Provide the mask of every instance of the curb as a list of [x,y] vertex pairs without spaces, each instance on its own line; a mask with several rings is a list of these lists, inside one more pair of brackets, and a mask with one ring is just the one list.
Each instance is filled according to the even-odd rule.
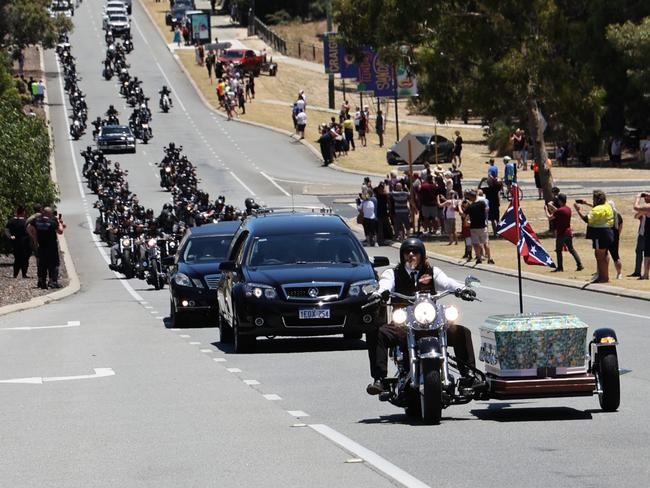
[[[596,284],[568,279],[560,279],[554,278],[551,284],[570,288],[616,296],[641,300],[650,301],[650,292],[624,288],[608,285]],[[450,264],[471,269],[477,269],[481,271],[493,273],[505,276],[517,277],[517,272],[507,268],[498,267],[491,265],[476,264],[455,258],[449,256],[427,251],[427,257],[441,261]],[[538,274],[523,271],[522,274],[522,279],[535,282],[549,284],[549,278]],[[355,232],[363,234],[363,228],[354,218],[347,221],[349,227],[353,229]],[[390,247],[399,249],[400,243],[392,243]]]
[[[173,58],[193,87],[206,107],[214,113],[227,120],[227,116],[216,109],[212,105],[202,92],[179,58],[175,53],[168,49]],[[238,120],[231,119],[231,121],[250,125],[269,130],[288,136],[293,136],[293,132],[253,121],[244,120],[236,119]],[[164,34],[142,0],[138,0],[140,5],[155,28],[167,47],[167,43]],[[319,162],[323,162],[320,152],[306,141],[293,138],[309,149]]]
[[[72,260],[64,233],[58,238],[61,255],[62,254],[69,281],[68,285],[58,291],[34,298],[26,302],[13,304],[0,307],[0,316],[19,311],[39,307],[60,300],[74,294],[80,290],[80,281],[73,260]],[[46,116],[46,122],[48,133],[51,143],[51,148],[54,149],[54,140],[51,126],[48,95],[49,87],[46,86],[44,98],[44,109]],[[54,151],[52,150],[50,156],[50,175],[53,182],[57,185],[58,181],[56,170],[56,162],[54,156]],[[43,58],[43,49],[42,45],[38,45],[40,60],[40,69],[45,73]]]

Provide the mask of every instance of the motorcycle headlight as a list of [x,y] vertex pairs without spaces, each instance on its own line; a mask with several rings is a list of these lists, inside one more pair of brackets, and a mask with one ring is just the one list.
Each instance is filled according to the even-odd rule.
[[365,280],[350,284],[349,296],[355,297],[361,295],[369,295],[378,289],[378,282],[375,280]]
[[156,246],[157,244],[157,240],[154,238],[150,238],[147,243],[148,247],[152,248]]
[[171,248],[175,248],[176,247],[176,243],[174,241],[170,241],[169,243],[169,247]]
[[186,275],[182,273],[178,273],[174,276],[174,280],[176,284],[180,286],[191,287],[193,286],[192,280]]
[[436,310],[434,305],[428,302],[420,302],[414,309],[413,313],[415,318],[418,323],[423,324],[429,324],[433,322],[436,316]]
[[166,167],[165,170],[166,173],[171,173],[171,167]]
[[122,239],[122,246],[125,247],[129,247],[131,246],[131,242],[130,238],[126,238]]
[[392,318],[393,323],[397,325],[401,325],[405,323],[407,319],[408,316],[406,310],[402,308],[403,309],[397,309],[393,311]]
[[459,315],[459,310],[455,306],[451,305],[445,308],[445,317],[448,322],[454,322],[458,319]]
[[245,285],[245,296],[250,297],[260,298],[263,296],[268,299],[275,299],[277,296],[277,292],[272,286],[261,284],[250,283]]

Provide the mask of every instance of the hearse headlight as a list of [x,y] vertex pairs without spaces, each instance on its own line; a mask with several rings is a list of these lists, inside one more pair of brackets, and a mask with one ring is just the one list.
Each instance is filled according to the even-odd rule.
[[260,298],[263,296],[268,299],[274,299],[277,297],[277,293],[274,287],[268,285],[262,284],[250,283],[245,285],[245,296],[250,297]]
[[182,273],[178,273],[174,276],[174,280],[177,285],[182,286],[189,287],[193,287],[193,285],[192,281],[186,274]]
[[367,280],[356,282],[351,284],[348,292],[349,296],[354,297],[361,295],[369,295],[378,289],[378,281],[374,280]]

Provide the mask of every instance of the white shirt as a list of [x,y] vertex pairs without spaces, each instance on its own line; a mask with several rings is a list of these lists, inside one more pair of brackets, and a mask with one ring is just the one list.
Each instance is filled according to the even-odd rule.
[[375,207],[374,203],[371,199],[367,199],[362,201],[360,205],[358,206],[358,210],[362,211],[364,218],[371,219],[375,220]]
[[[435,289],[438,291],[454,291],[464,286],[463,284],[449,277],[441,270],[437,267],[433,267],[433,276],[435,283]],[[380,293],[386,290],[394,291],[395,283],[394,268],[389,268],[384,271],[381,276],[379,282],[379,287],[378,292]],[[407,265],[404,266],[409,276],[413,270]],[[419,275],[415,277],[419,280]]]
[[296,121],[298,125],[306,125],[307,120],[307,116],[305,112],[299,112],[296,116]]
[[305,107],[305,102],[304,100],[299,98],[298,100],[297,98],[296,104],[299,109],[304,111]]

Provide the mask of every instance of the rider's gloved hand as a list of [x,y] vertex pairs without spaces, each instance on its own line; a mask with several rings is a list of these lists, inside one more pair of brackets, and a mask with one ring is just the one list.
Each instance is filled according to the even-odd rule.
[[388,290],[384,290],[381,292],[377,291],[373,292],[371,296],[372,296],[373,299],[380,299],[380,300],[385,302],[389,299],[390,295],[390,291]]
[[470,289],[457,289],[455,293],[455,295],[463,300],[467,301],[471,301],[475,299],[476,297],[476,293],[474,290]]

